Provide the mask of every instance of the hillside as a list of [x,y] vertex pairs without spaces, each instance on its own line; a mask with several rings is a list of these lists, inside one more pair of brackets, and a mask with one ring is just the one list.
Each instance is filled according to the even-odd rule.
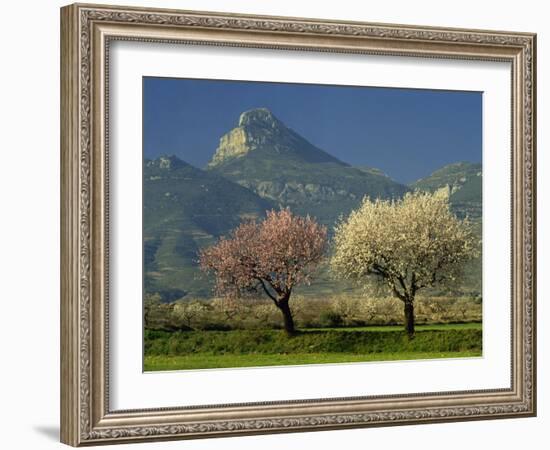
[[481,218],[482,212],[482,176],[470,177],[456,192],[451,194],[450,199],[451,204],[455,210],[462,216],[467,216],[473,219]]
[[443,167],[437,170],[427,177],[418,180],[409,186],[413,189],[417,189],[432,192],[436,190],[444,188],[449,190],[450,195],[450,201],[453,209],[459,217],[463,217],[467,216],[474,220],[480,218],[482,213],[482,165],[466,162],[458,162]]
[[432,192],[444,186],[451,186],[455,191],[465,184],[467,180],[481,175],[482,168],[481,164],[478,164],[466,162],[458,162],[447,165],[435,171],[427,177],[419,179],[410,185],[411,188]]
[[145,290],[149,292],[161,292],[164,298],[169,300],[188,295],[206,296],[210,294],[210,285],[201,275],[196,266],[197,251],[200,247],[212,243],[220,236],[226,234],[246,218],[256,218],[264,215],[265,211],[274,207],[271,203],[250,191],[215,174],[194,167],[175,157],[170,156],[144,162],[143,216],[145,282]]

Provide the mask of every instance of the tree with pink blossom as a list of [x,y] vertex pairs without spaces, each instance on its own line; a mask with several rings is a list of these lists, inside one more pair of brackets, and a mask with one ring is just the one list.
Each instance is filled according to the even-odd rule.
[[261,291],[270,298],[283,315],[285,332],[290,335],[295,334],[295,326],[289,303],[293,288],[301,284],[310,284],[312,276],[322,259],[327,249],[327,228],[319,224],[313,218],[296,215],[287,208],[276,211],[268,211],[265,219],[261,221],[250,220],[241,224],[227,237],[223,237],[215,244],[199,252],[199,265],[203,271],[214,274],[215,280],[215,290],[218,295],[228,298],[236,298],[247,293]]

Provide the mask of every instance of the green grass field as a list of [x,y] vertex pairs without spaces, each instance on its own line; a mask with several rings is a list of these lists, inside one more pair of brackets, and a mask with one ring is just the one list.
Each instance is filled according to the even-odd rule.
[[[449,330],[466,330],[471,329],[478,330],[482,330],[482,324],[478,322],[472,322],[468,323],[439,324],[421,325],[416,325],[415,328],[416,332],[427,331],[440,330],[444,331]],[[351,327],[346,327],[330,328],[331,330],[344,331],[367,331],[400,332],[404,329],[402,325],[383,325],[379,326]],[[304,332],[313,331],[320,331],[330,329],[328,328],[309,328]]]
[[289,339],[281,330],[190,331],[184,332],[145,331],[144,371],[204,369],[238,367],[251,367],[335,363],[468,357],[482,356],[482,331],[480,323],[417,326],[415,338],[409,342],[401,327],[385,326],[375,327],[311,329],[303,331]]
[[144,362],[144,371],[159,371],[205,369],[222,368],[253,367],[312,364],[347,363],[377,361],[385,361],[446,358],[452,358],[477,357],[481,356],[481,351],[463,351],[461,352],[418,352],[357,354],[347,353],[326,353],[292,354],[283,355],[279,354],[225,355],[196,354],[185,356],[146,356]]

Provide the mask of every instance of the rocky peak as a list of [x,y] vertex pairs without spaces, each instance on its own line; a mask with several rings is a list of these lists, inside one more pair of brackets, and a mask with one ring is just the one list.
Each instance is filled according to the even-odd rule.
[[242,113],[240,116],[238,126],[241,127],[252,127],[271,128],[275,128],[278,126],[284,126],[272,113],[271,111],[266,108],[257,108]]
[[265,157],[282,157],[309,162],[331,162],[339,164],[344,164],[332,156],[314,146],[296,133],[275,117],[271,111],[266,108],[256,108],[242,113],[239,118],[238,126],[221,137],[219,144],[212,159],[207,168],[216,168],[227,162],[244,156],[255,151],[261,151]]
[[238,126],[221,137],[218,147],[208,167],[214,167],[230,159],[242,156],[260,147],[276,147],[285,135],[291,133],[267,108],[257,108],[242,113],[239,118]]

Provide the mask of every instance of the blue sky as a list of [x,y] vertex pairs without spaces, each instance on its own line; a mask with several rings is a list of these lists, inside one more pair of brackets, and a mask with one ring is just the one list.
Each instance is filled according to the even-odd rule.
[[408,183],[425,176],[444,165],[459,161],[482,162],[482,92],[445,91],[257,82],[184,79],[145,77],[143,81],[143,149],[145,158],[155,158],[162,154],[174,154],[191,164],[203,168],[212,157],[221,136],[236,126],[241,112],[258,107],[265,107],[287,125],[315,145],[349,164],[376,167],[398,181]]

